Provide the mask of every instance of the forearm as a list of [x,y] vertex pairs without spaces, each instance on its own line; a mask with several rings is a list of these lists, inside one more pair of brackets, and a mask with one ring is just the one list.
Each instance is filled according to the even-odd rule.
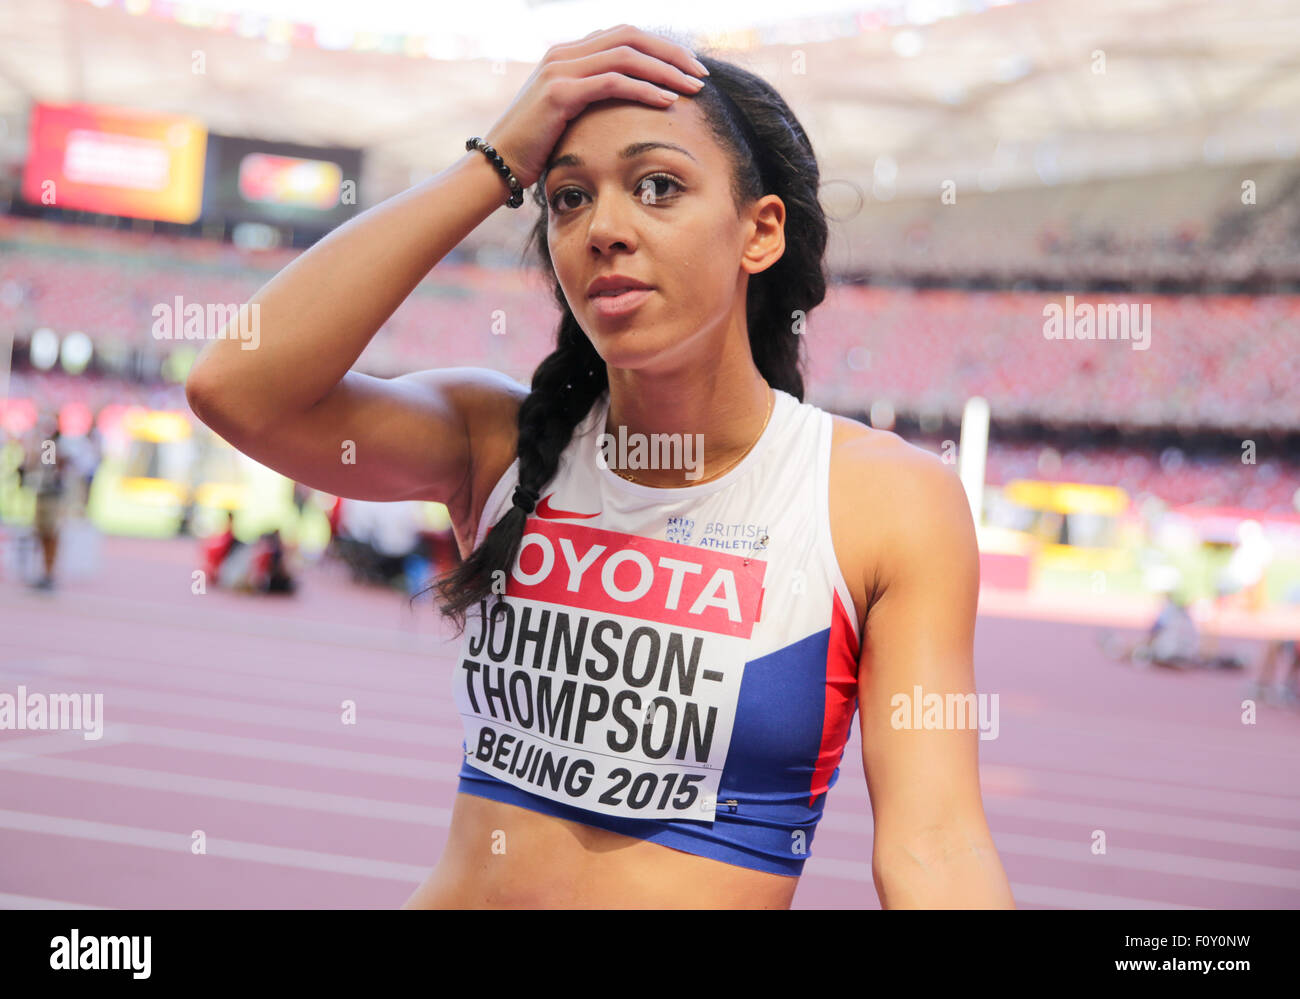
[[[436,264],[506,200],[509,190],[483,154],[472,150],[437,175],[361,213],[303,252],[253,295],[221,337],[207,342],[187,381],[187,393],[202,400],[205,408],[253,429],[281,415],[305,411],[327,394],[355,363],[377,331]],[[232,329],[236,321],[250,328],[255,320],[257,336],[242,341]]]
[[900,847],[890,850],[877,849],[873,854],[873,874],[882,909],[1002,909],[1015,907],[1009,884],[991,837],[985,832],[964,834],[954,833],[941,842],[919,847]]

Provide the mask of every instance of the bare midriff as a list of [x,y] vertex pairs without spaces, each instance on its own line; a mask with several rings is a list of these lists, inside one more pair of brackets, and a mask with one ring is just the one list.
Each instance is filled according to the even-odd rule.
[[449,835],[436,868],[405,902],[403,908],[790,908],[798,878],[738,866],[470,794],[456,794]]

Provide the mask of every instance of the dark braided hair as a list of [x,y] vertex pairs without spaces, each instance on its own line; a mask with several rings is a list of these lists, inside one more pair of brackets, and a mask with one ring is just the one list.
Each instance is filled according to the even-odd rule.
[[[820,172],[810,140],[786,102],[768,82],[738,65],[696,52],[710,73],[703,88],[690,98],[699,104],[709,129],[726,152],[732,166],[731,192],[738,216],[744,206],[769,193],[780,197],[785,207],[785,250],[779,261],[749,278],[746,304],[749,342],[755,366],[770,385],[803,401],[802,338],[793,331],[794,319],[802,319],[825,299],[827,280],[824,259],[829,227],[819,199]],[[574,431],[609,385],[607,367],[571,311],[553,267],[547,246],[548,214],[543,173],[531,194],[541,213],[523,248],[536,247],[536,258],[552,282],[554,298],[563,312],[556,335],[556,349],[538,365],[518,414],[519,483],[516,493],[530,510],[555,473]],[[464,632],[467,609],[505,591],[505,581],[517,557],[528,513],[513,502],[463,563],[435,581],[441,612]]]

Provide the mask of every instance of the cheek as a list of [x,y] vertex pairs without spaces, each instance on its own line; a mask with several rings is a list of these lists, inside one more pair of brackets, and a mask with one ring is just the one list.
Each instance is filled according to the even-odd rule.
[[690,241],[689,248],[680,255],[675,267],[684,285],[694,292],[693,298],[699,308],[710,310],[721,301],[731,302],[739,269],[738,254],[731,249],[735,236],[733,231],[719,229],[702,233]]
[[548,240],[548,247],[552,268],[563,290],[570,298],[571,303],[581,298],[582,289],[578,285],[581,275],[573,273],[575,257],[562,237],[550,236]]

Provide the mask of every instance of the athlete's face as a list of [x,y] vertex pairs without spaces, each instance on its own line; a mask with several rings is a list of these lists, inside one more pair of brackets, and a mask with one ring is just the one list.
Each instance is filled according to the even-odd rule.
[[[573,314],[601,356],[610,366],[645,369],[654,364],[676,366],[706,355],[729,327],[744,329],[746,276],[769,267],[783,252],[783,204],[773,194],[744,207],[738,216],[731,192],[732,166],[725,152],[709,131],[697,102],[684,96],[664,110],[629,101],[597,101],[572,121],[552,151],[552,167],[543,180],[548,209],[548,245],[553,266]],[[607,299],[608,309],[587,294],[592,281],[607,274],[633,278],[652,287],[630,310]]]

